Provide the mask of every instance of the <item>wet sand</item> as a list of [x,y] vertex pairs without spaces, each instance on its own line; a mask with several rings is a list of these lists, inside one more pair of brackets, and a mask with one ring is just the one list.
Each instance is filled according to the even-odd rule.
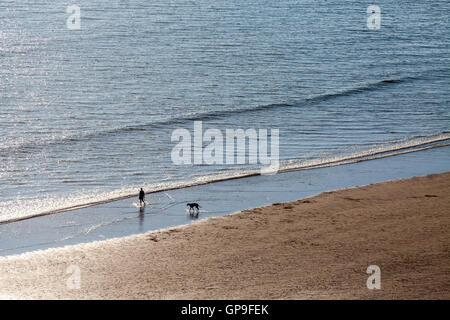
[[[450,293],[450,214],[450,172],[422,177],[417,177],[328,192],[305,199],[247,210],[231,215],[199,221],[190,225],[121,238],[0,258],[0,297],[8,298],[91,299],[450,299]],[[366,286],[367,277],[366,270],[369,265],[378,265],[381,269],[381,290],[369,290]],[[73,275],[65,273],[71,264],[80,267],[80,289],[69,289],[66,282],[73,280]]]
[[[80,209],[0,225],[0,257],[32,251],[135,235],[166,228],[189,224],[195,221],[216,216],[223,216],[235,212],[279,202],[287,202],[316,195],[322,192],[391,180],[445,172],[449,171],[450,146],[410,153],[373,160],[316,169],[294,171],[265,176],[258,176],[224,181],[150,194],[146,197],[150,204],[143,213],[134,205],[138,198],[126,199]],[[201,203],[201,212],[198,219],[189,217],[186,205],[189,201]]]

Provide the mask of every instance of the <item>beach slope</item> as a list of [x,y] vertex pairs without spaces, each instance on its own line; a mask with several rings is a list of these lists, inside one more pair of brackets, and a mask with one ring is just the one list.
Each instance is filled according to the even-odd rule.
[[[391,181],[360,187],[327,192],[310,198],[243,211],[235,214],[200,221],[191,225],[122,238],[0,258],[0,297],[18,298],[81,299],[450,299],[450,172],[441,174]],[[366,272],[369,265],[378,265],[381,271],[381,290],[369,290],[365,284],[369,276]]]

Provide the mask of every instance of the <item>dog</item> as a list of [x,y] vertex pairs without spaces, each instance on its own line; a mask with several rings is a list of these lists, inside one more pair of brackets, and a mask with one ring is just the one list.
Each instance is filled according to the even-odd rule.
[[188,203],[187,206],[189,206],[189,212],[192,216],[192,214],[195,207],[196,210],[197,216],[199,212],[199,207],[200,207],[198,203]]

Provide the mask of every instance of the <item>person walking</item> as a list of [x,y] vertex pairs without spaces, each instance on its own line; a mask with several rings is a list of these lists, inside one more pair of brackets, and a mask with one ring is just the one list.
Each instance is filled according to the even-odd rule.
[[145,193],[143,189],[144,188],[141,188],[139,194],[139,199],[140,205],[141,207],[143,203],[144,207],[146,203],[145,202]]

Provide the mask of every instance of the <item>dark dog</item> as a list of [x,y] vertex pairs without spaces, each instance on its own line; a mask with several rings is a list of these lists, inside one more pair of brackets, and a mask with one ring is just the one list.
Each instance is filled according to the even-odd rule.
[[189,206],[189,213],[191,213],[191,215],[195,207],[197,214],[198,216],[199,211],[199,207],[200,207],[198,203],[188,203],[187,206]]

